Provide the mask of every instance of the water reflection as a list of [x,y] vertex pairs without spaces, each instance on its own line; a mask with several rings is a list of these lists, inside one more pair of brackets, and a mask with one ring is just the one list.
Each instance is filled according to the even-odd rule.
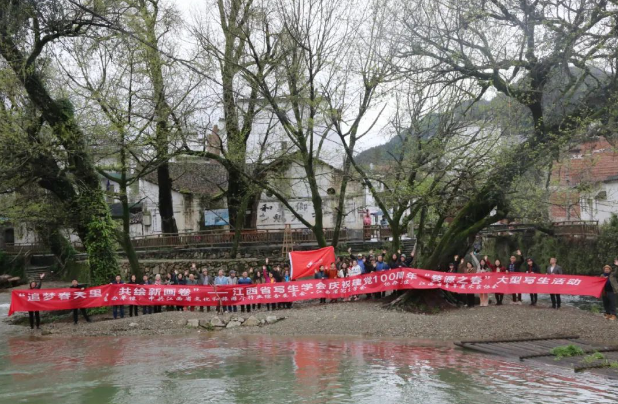
[[369,341],[358,338],[290,338],[263,336],[226,337],[219,335],[193,335],[178,337],[111,337],[56,339],[8,337],[0,347],[0,403],[28,402],[33,403],[254,403],[258,402],[279,403],[299,402],[314,403],[385,403],[398,402],[452,403],[485,402],[497,403],[536,402],[550,403],[617,402],[618,396],[611,391],[609,382],[590,376],[576,377],[553,368],[533,369],[494,357],[469,354],[447,347],[416,346],[393,340]]

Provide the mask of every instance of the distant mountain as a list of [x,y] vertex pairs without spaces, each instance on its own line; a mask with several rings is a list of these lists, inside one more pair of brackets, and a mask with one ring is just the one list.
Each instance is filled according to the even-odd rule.
[[[546,113],[545,121],[550,124],[560,123],[563,117],[578,107],[583,101],[593,108],[597,105],[603,105],[607,96],[604,91],[599,91],[599,87],[608,81],[609,75],[600,69],[591,68],[575,92],[564,91],[564,87],[574,77],[579,79],[584,71],[575,67],[570,67],[568,76],[563,70],[557,70],[552,76],[544,91],[543,102]],[[491,100],[480,100],[470,107],[473,100],[463,101],[455,110],[455,114],[461,114],[462,118],[471,123],[478,122],[490,122],[494,126],[504,129],[505,135],[522,135],[533,128],[528,109],[511,98],[500,93]],[[378,164],[384,164],[399,154],[404,135],[392,137],[387,143],[373,147],[358,153],[356,159],[361,165]],[[433,114],[418,125],[425,132],[421,138],[430,138],[434,133],[442,118],[440,114]],[[524,79],[514,86],[525,85],[527,79]]]
[[[359,163],[366,166],[371,163],[378,164],[383,164],[388,161],[399,155],[405,136],[418,135],[418,131],[422,132],[420,136],[421,139],[428,139],[435,135],[443,118],[443,114],[432,114],[422,119],[418,124],[416,129],[409,129],[407,133],[392,137],[389,141],[381,145],[367,149],[357,154],[356,158]],[[510,107],[504,102],[508,100],[503,96],[498,96],[489,101],[485,100],[481,100],[471,107],[472,100],[464,102],[455,109],[455,119],[457,119],[457,115],[469,122],[477,122],[499,119],[495,122],[500,122],[500,118],[506,119],[510,120],[509,112],[504,112],[503,109]],[[451,119],[450,114],[448,116],[444,115],[444,119]],[[465,118],[463,115],[465,111]]]

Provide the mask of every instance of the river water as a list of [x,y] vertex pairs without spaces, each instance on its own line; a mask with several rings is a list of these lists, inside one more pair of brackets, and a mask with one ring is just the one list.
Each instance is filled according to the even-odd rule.
[[[14,328],[0,322],[0,403],[92,404],[103,403],[296,403],[518,403],[617,403],[618,397],[614,382],[588,375],[575,375],[558,367],[532,368],[496,357],[468,353],[448,346],[398,340],[368,340],[356,337],[347,338],[252,336],[225,337],[210,333],[186,336],[57,338],[20,336]],[[8,310],[8,294],[0,294],[0,317],[4,318]]]

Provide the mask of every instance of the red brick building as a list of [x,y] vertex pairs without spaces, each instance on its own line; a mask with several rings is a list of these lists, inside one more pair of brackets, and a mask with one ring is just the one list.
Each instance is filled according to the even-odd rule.
[[609,219],[612,213],[618,213],[618,149],[604,138],[598,138],[579,145],[570,149],[560,162],[554,165],[551,177],[550,217],[552,221],[583,220],[596,220],[602,223]]

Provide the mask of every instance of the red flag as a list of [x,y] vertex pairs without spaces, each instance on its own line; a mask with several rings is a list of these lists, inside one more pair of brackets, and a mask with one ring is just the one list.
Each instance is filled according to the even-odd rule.
[[317,250],[305,251],[290,252],[291,279],[296,279],[314,275],[316,269],[323,265],[327,268],[337,260],[335,254],[333,246],[329,246]]

